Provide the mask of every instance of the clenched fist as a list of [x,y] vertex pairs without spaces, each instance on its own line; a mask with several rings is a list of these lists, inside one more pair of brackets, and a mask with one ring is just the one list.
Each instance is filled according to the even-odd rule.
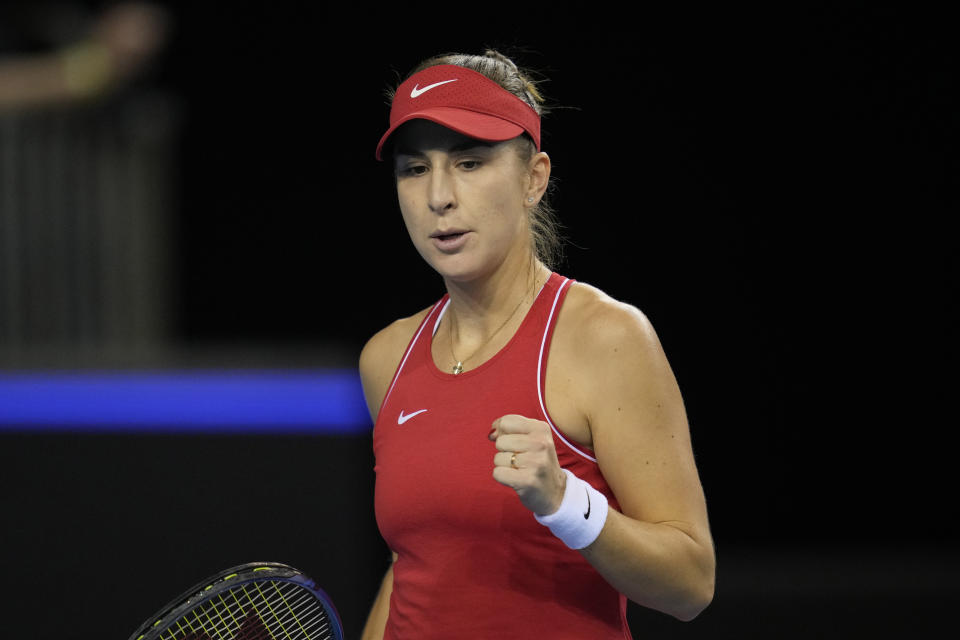
[[566,485],[566,477],[559,464],[550,426],[546,422],[527,418],[519,415],[507,414],[494,421],[488,438],[496,443],[497,452],[494,456],[493,476],[495,480],[515,490],[523,505],[537,515],[546,515],[556,512],[562,501]]

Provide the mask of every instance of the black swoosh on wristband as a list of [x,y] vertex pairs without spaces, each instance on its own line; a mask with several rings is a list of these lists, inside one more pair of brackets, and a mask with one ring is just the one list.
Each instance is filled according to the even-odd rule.
[[589,492],[585,489],[588,501],[588,508],[587,510],[583,515],[583,517],[588,520],[591,509],[591,504],[590,499]]

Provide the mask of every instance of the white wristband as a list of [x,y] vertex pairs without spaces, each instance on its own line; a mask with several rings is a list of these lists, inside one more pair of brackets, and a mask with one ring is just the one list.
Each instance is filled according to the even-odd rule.
[[554,513],[542,516],[534,514],[537,521],[550,529],[552,533],[572,549],[581,549],[592,543],[600,534],[608,514],[608,502],[606,497],[585,481],[579,478],[567,469],[561,469],[567,476],[565,492],[559,509]]

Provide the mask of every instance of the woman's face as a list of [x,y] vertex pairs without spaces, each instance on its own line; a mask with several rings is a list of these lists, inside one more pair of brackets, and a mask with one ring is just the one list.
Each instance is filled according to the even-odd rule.
[[396,132],[394,163],[399,204],[410,237],[421,256],[445,278],[457,281],[467,281],[493,273],[499,268],[524,265],[530,259],[531,240],[527,209],[531,186],[531,173],[512,142],[490,143],[467,137],[429,121],[413,119]]

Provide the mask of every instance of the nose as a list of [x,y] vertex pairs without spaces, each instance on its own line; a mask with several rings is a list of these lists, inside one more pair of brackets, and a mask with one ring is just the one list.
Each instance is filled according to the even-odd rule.
[[453,181],[447,172],[443,170],[436,170],[430,173],[430,180],[428,198],[428,205],[434,213],[441,215],[457,206],[454,191]]

